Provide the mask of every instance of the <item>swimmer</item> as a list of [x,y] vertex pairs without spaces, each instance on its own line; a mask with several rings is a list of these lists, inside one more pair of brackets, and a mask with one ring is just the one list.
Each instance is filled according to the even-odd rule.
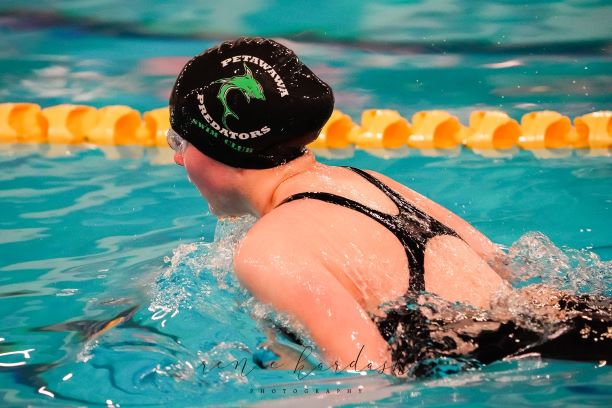
[[[464,220],[445,208],[403,185],[377,172],[320,164],[305,146],[315,139],[332,112],[335,101],[331,88],[302,63],[292,51],[275,41],[259,38],[241,38],[209,49],[189,61],[178,76],[170,98],[170,124],[167,141],[175,151],[174,161],[185,168],[191,181],[208,203],[211,212],[218,217],[255,216],[257,221],[238,246],[234,259],[234,270],[240,282],[260,301],[289,316],[317,345],[327,362],[348,366],[358,354],[363,366],[388,367],[410,354],[409,364],[420,354],[401,350],[391,344],[400,335],[405,336],[404,347],[416,347],[407,325],[428,325],[427,334],[435,337],[436,332],[421,317],[408,316],[407,311],[382,307],[399,299],[416,299],[423,294],[432,294],[449,302],[461,302],[479,310],[488,310],[497,295],[512,290],[498,271],[503,252],[487,238]],[[485,349],[485,337],[470,342],[467,353],[476,356]],[[479,360],[497,359],[521,350],[515,346],[511,351],[488,354]],[[514,329],[506,327],[506,336]]]

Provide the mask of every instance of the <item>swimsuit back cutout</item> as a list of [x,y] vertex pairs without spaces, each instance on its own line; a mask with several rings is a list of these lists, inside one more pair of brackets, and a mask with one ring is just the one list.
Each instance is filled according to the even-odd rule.
[[399,213],[395,215],[380,212],[348,198],[325,192],[306,192],[295,194],[287,198],[278,205],[280,205],[293,201],[308,198],[339,205],[359,212],[377,221],[395,235],[404,247],[408,262],[410,272],[409,277],[409,291],[418,292],[425,290],[424,273],[424,260],[426,244],[431,238],[441,235],[447,235],[460,238],[456,232],[424,212],[416,208],[400,195],[378,179],[362,170],[356,168],[346,167],[364,178],[384,193],[399,208]]

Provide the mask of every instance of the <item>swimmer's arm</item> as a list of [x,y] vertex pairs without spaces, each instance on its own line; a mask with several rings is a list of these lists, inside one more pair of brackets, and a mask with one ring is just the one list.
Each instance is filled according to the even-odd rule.
[[[391,363],[387,344],[368,315],[332,274],[315,259],[309,259],[303,254],[296,253],[296,247],[285,240],[270,240],[270,235],[263,240],[256,234],[249,233],[240,246],[234,259],[234,269],[241,283],[260,301],[270,305],[280,312],[286,313],[303,326],[325,356],[326,362],[334,367],[336,361],[342,370],[358,357],[357,369],[366,369],[368,362],[372,362],[371,369],[377,369],[385,363],[385,367],[390,367]],[[295,367],[283,367],[290,370]]]

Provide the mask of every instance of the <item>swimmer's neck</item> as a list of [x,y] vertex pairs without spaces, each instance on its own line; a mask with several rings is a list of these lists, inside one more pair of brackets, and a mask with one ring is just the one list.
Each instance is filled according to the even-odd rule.
[[259,170],[247,170],[242,173],[243,181],[242,179],[239,195],[247,212],[259,218],[266,214],[276,207],[285,198],[281,193],[282,187],[286,187],[287,181],[298,175],[312,170],[319,165],[311,151],[307,151],[304,155],[291,161],[288,163],[271,169]]

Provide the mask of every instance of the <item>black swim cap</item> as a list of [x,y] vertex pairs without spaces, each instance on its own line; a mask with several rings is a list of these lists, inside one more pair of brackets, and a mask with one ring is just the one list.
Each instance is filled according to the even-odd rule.
[[283,164],[300,156],[306,152],[305,145],[315,140],[333,110],[334,99],[331,88],[302,63],[291,50],[272,40],[260,38],[241,38],[234,41],[223,43],[195,57],[186,64],[176,81],[169,101],[171,127],[203,153],[212,158],[233,167],[257,169],[270,168]]

